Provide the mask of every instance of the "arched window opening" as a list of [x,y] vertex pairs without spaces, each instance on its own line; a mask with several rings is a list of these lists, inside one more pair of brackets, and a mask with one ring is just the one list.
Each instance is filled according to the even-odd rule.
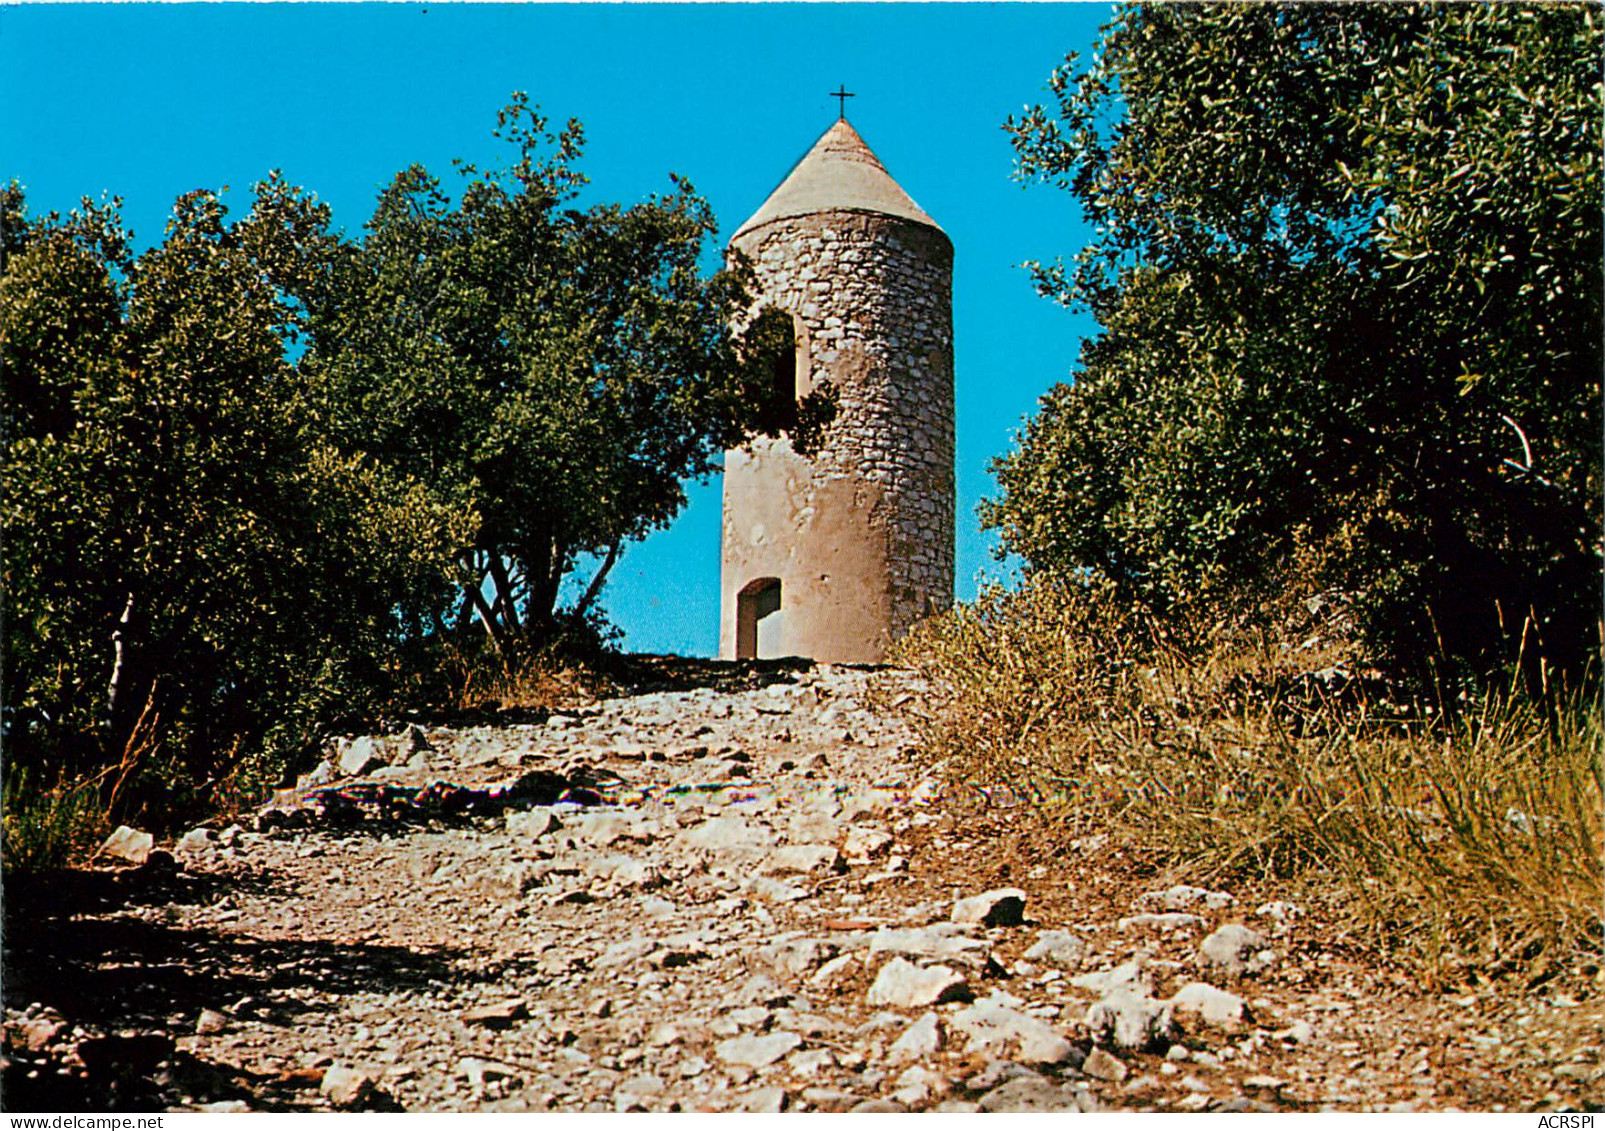
[[801,320],[794,314],[770,307],[763,316],[790,330],[789,348],[776,349],[771,362],[769,387],[766,391],[763,423],[766,430],[776,432],[793,430],[797,423],[797,407],[799,399],[810,391],[810,361],[806,329]]
[[795,419],[795,404],[798,396],[797,383],[797,358],[795,350],[781,352],[773,362],[771,394],[777,410],[783,413],[789,409],[793,423]]
[[771,577],[755,579],[742,588],[737,595],[737,630],[736,655],[737,659],[772,658],[784,655],[784,644],[781,581]]

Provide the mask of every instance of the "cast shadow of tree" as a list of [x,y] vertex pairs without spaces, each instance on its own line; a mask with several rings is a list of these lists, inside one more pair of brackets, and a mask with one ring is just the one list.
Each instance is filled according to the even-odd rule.
[[[37,1003],[92,1034],[88,1039],[66,1039],[39,1052],[8,1048],[1,1080],[5,1110],[160,1110],[190,1097],[201,1103],[241,1098],[257,1109],[300,1110],[316,1107],[316,1076],[289,1072],[269,1076],[173,1047],[175,1037],[193,1033],[202,1009],[224,1010],[237,1019],[287,1027],[326,1007],[301,999],[308,989],[323,995],[402,991],[487,977],[461,963],[464,951],[446,947],[421,948],[319,939],[264,939],[213,928],[185,928],[164,913],[174,902],[205,903],[245,887],[260,895],[285,891],[269,874],[186,877],[140,869],[119,872],[89,871],[6,877],[4,1002],[10,1009]],[[398,1110],[381,1095],[369,1108]]]

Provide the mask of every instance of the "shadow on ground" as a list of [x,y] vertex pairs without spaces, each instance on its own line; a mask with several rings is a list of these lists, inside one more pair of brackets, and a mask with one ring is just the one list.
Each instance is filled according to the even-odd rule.
[[318,1077],[308,1073],[266,1077],[177,1049],[174,1037],[192,1034],[202,1009],[221,1010],[270,1025],[289,1027],[317,1007],[300,999],[306,989],[343,994],[372,990],[389,993],[443,981],[480,980],[458,964],[462,951],[312,940],[266,940],[209,929],[187,929],[178,924],[182,905],[204,904],[245,888],[272,895],[276,880],[261,873],[212,877],[143,868],[8,875],[5,879],[4,998],[7,1009],[27,1009],[30,1017],[59,1017],[65,1026],[56,1037],[31,1048],[9,1030],[0,1080],[0,1106],[8,1111],[159,1110],[190,1099],[200,1103],[244,1099],[255,1109],[299,1110],[314,1106]]
[[796,657],[769,659],[726,660],[651,654],[631,654],[620,657],[614,677],[627,694],[644,694],[709,689],[724,693],[758,690],[774,684],[794,682],[797,675],[812,669],[813,661]]
[[[603,677],[592,691],[603,698],[706,689],[727,693],[758,690],[774,684],[794,682],[797,675],[814,667],[813,661],[797,657],[733,660],[634,653],[611,655],[595,663],[595,673]],[[415,707],[386,720],[347,721],[355,731],[389,731],[406,724],[462,728],[486,726],[501,727],[544,724],[555,711],[547,706],[508,706],[493,703],[469,708]],[[564,713],[585,715],[595,708],[570,707]],[[873,670],[878,665],[841,665]]]

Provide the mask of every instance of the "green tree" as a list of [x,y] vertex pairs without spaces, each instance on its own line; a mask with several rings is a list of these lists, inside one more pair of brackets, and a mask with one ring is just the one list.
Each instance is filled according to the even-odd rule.
[[574,207],[583,134],[577,121],[556,134],[521,94],[498,117],[498,130],[516,154],[510,166],[486,171],[459,162],[464,185],[454,201],[422,167],[407,168],[381,195],[364,244],[349,256],[327,302],[311,302],[313,337],[307,364],[325,390],[341,444],[429,485],[437,498],[477,514],[478,528],[457,550],[469,574],[454,628],[479,620],[497,643],[553,630],[561,585],[584,554],[602,563],[571,615],[584,616],[624,544],[668,523],[685,503],[683,481],[710,474],[720,453],[759,431],[789,430],[804,447],[830,416],[829,396],[812,396],[799,406],[775,406],[772,365],[793,348],[788,321],[765,313],[739,333],[732,328],[748,311],[750,274],[741,264],[705,277],[698,264],[716,227],[707,205],[678,177],[672,193],[631,206]]
[[178,200],[163,242],[135,259],[114,203],[29,221],[15,185],[5,194],[6,260],[0,282],[0,362],[6,374],[4,496],[6,714],[10,756],[77,773],[126,759],[171,784],[213,782],[247,756],[306,740],[336,706],[359,708],[386,688],[384,665],[450,593],[449,550],[468,523],[431,500],[424,491],[328,444],[309,387],[287,352],[303,313],[294,292],[315,292],[339,244],[327,231],[327,208],[275,177],[259,187],[250,213],[231,225],[216,194],[196,191]]
[[982,516],[1036,570],[1096,572],[1159,607],[1196,593],[1288,578],[1364,591],[1370,640],[1399,663],[1441,649],[1486,669],[1526,630],[1529,654],[1576,665],[1597,648],[1601,533],[1601,22],[1595,5],[1123,5],[1105,30],[1091,67],[1070,58],[1050,80],[1057,104],[1009,121],[1021,177],[1059,185],[1077,197],[1098,238],[1076,258],[1034,267],[1041,293],[1093,312],[1102,329],[1085,347],[1073,384],[1054,387],[997,471],[1003,491]]

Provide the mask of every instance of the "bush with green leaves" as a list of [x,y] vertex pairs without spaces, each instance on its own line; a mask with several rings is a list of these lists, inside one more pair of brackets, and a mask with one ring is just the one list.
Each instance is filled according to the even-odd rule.
[[1536,5],[1122,5],[1088,67],[1071,57],[1050,80],[1057,104],[1009,120],[1021,176],[1069,190],[1098,235],[1072,260],[1033,266],[1041,293],[1093,312],[1101,330],[1085,347],[1073,382],[1048,392],[1013,452],[994,465],[1003,491],[982,516],[1032,568],[1067,575],[1090,570],[1151,607],[1278,579],[1360,593],[1364,633],[1375,654],[1405,672],[1430,655],[1485,674],[1519,651],[1533,664],[1580,668],[1598,651],[1601,556],[1601,12],[1592,4]]
[[[709,474],[723,450],[782,427],[806,451],[833,413],[828,389],[795,406],[777,404],[776,363],[794,350],[790,319],[752,308],[747,264],[704,275],[698,261],[716,227],[706,203],[678,178],[672,194],[635,205],[575,208],[579,123],[554,136],[521,95],[498,119],[517,156],[510,167],[486,173],[463,164],[464,190],[454,202],[421,167],[404,170],[381,196],[364,242],[334,232],[328,208],[275,174],[257,187],[249,212],[232,222],[219,196],[200,190],[179,199],[162,242],[136,256],[114,202],[31,219],[17,185],[0,192],[4,243],[0,288],[0,366],[4,372],[5,725],[8,768],[28,771],[13,781],[8,810],[42,828],[89,828],[75,817],[89,793],[126,811],[150,800],[166,810],[223,803],[276,781],[290,753],[406,694],[449,698],[477,680],[455,668],[486,663],[501,679],[565,641],[606,639],[593,601],[623,544],[666,524],[684,504],[683,480]],[[576,607],[558,617],[558,589],[586,553],[603,561]],[[19,844],[32,833],[8,817],[7,838]],[[48,845],[28,850],[36,860],[61,857]],[[477,618],[490,642],[467,632]]]
[[684,481],[710,475],[721,453],[759,432],[789,427],[796,443],[806,448],[832,414],[828,391],[812,394],[785,420],[773,413],[775,362],[795,349],[789,320],[769,312],[748,318],[752,277],[743,263],[705,277],[698,264],[716,228],[711,210],[684,180],[673,177],[674,192],[626,208],[612,203],[577,209],[573,198],[586,179],[576,168],[584,136],[577,121],[554,135],[538,111],[520,95],[499,115],[499,133],[515,151],[509,167],[486,170],[461,164],[462,190],[456,200],[422,167],[407,168],[381,195],[365,241],[342,256],[338,286],[310,300],[312,337],[306,367],[324,387],[339,444],[427,485],[436,497],[477,513],[478,523],[459,553],[470,577],[453,628],[477,618],[500,647],[516,636],[552,636],[562,584],[586,554],[602,563],[569,616],[582,621],[623,545],[667,525],[685,504]]
[[10,764],[50,761],[52,774],[81,775],[137,757],[151,774],[118,775],[128,789],[212,788],[250,752],[292,746],[332,713],[361,708],[383,689],[399,640],[452,594],[451,547],[464,537],[465,518],[372,463],[332,447],[303,372],[286,357],[308,245],[326,237],[327,209],[275,178],[259,187],[251,211],[232,224],[216,195],[198,191],[179,199],[162,243],[135,257],[114,204],[29,220],[18,188],[6,190],[6,259],[0,283],[0,360],[6,379],[4,487],[5,713]]

